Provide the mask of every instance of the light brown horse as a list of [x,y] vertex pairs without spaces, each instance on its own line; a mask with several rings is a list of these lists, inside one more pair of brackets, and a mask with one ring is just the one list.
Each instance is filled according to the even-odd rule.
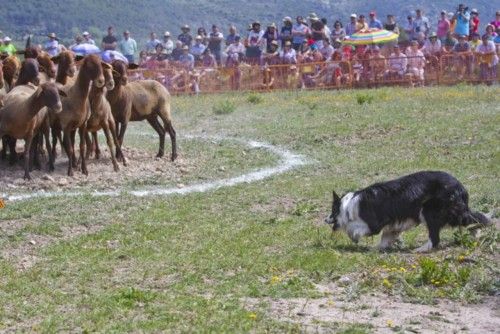
[[91,81],[97,87],[103,87],[105,82],[100,58],[96,55],[89,55],[84,59],[76,80],[75,84],[65,91],[67,96],[62,98],[62,111],[55,115],[55,123],[63,130],[63,143],[68,159],[68,175],[73,176],[73,168],[76,164],[76,157],[74,151],[74,139],[77,129],[80,137],[80,152],[81,170],[83,174],[88,175],[85,150],[86,146],[85,142],[86,122],[89,116],[89,108],[88,99]]

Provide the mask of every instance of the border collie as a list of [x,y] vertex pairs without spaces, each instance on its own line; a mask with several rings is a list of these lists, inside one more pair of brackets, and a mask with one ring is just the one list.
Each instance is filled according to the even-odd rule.
[[461,183],[454,177],[446,172],[438,171],[422,171],[393,180],[374,184],[364,189],[354,192],[349,192],[341,198],[333,191],[333,199],[332,212],[325,222],[330,225],[334,231],[339,230],[345,231],[353,242],[357,243],[361,237],[375,235],[382,231],[379,249],[384,250],[391,247],[398,240],[399,234],[421,223],[426,224],[429,235],[429,241],[415,251],[420,252],[426,252],[438,246],[440,239],[440,230],[447,225],[453,227],[470,225],[476,223],[489,226],[490,222],[483,214],[470,210],[468,204],[468,193]]

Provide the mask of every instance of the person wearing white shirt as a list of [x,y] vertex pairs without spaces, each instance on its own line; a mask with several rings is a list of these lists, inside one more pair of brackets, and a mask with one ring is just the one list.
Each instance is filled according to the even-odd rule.
[[393,52],[388,59],[388,68],[384,76],[386,80],[392,78],[396,77],[397,78],[402,79],[407,69],[408,60],[405,54],[400,51],[399,45],[393,45]]

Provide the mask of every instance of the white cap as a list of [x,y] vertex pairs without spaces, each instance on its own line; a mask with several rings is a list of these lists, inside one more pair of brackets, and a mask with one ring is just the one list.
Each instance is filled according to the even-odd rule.
[[170,36],[170,32],[168,31],[167,30],[164,34],[164,36]]
[[357,15],[354,13],[349,16],[352,18],[357,18]]
[[5,42],[10,42],[11,40],[11,38],[7,36],[2,40]]
[[84,31],[82,35],[85,36],[90,35],[89,32],[85,31]]

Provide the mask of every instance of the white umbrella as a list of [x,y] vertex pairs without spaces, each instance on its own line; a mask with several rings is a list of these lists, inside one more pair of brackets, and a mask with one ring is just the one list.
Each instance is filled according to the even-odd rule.
[[126,57],[121,53],[117,51],[111,50],[106,50],[101,53],[101,57],[104,62],[109,63],[110,63],[115,60],[120,60],[124,62],[128,65],[129,62],[128,61]]
[[71,48],[71,50],[77,54],[77,55],[86,56],[86,55],[99,53],[101,52],[99,48],[96,46],[92,44],[86,43],[82,43],[84,44],[79,44]]

